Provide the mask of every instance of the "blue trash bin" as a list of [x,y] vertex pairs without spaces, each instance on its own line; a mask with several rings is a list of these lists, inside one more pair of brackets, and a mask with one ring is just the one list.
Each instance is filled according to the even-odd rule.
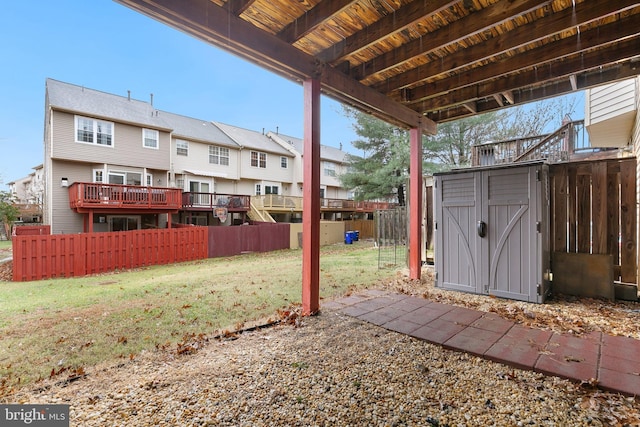
[[353,240],[353,237],[352,232],[348,231],[349,232],[345,232],[345,244],[352,244]]

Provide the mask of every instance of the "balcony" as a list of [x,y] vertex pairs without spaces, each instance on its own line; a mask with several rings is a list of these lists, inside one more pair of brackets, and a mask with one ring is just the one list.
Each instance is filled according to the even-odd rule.
[[590,146],[588,135],[585,131],[583,119],[564,123],[560,128],[553,133],[542,135],[481,144],[472,147],[472,166],[489,166],[499,164],[537,160],[543,159],[552,162],[565,161],[577,154],[595,152],[594,148]]
[[182,210],[187,211],[210,211],[216,208],[226,208],[230,212],[248,212],[250,209],[251,197],[246,195],[223,194],[217,193],[183,192],[182,195]]
[[[389,209],[395,206],[395,203],[383,202],[359,201],[344,199],[340,199],[320,198],[320,206],[322,211],[351,212],[373,212],[377,210]],[[254,196],[253,199],[254,204],[258,209],[276,212],[297,211],[302,211],[303,207],[303,198],[301,197],[279,195],[269,194],[271,195]]]
[[163,212],[180,210],[181,206],[181,189],[158,187],[149,187],[113,184],[91,183],[76,182],[68,187],[70,207],[78,212],[84,212],[88,210],[109,210],[114,209],[143,211],[158,211]]

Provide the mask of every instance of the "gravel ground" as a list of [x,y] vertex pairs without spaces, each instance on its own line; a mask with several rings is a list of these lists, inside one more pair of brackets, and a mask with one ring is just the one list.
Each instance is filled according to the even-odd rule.
[[[458,353],[342,315],[327,308],[319,315],[236,335],[194,342],[192,355],[167,348],[144,353],[115,366],[100,366],[88,369],[85,377],[69,383],[50,381],[38,384],[38,389],[23,389],[11,398],[12,403],[70,403],[71,426],[188,426],[209,425],[232,426],[522,426],[640,425],[640,402],[636,399],[600,391],[587,384],[578,384],[528,371],[519,370],[463,353]],[[411,281],[401,276],[385,288],[495,312],[543,327],[580,334],[594,328],[610,332],[615,329],[616,320],[606,322],[607,313],[625,313],[634,317],[637,304],[566,300],[540,306],[466,295],[431,288],[428,270],[421,281]],[[637,333],[638,324],[628,317],[626,323],[636,323],[625,334]],[[595,310],[601,315],[597,315],[584,316]]]
[[328,426],[369,425],[377,426],[540,425],[570,426],[575,425],[612,425],[638,422],[638,404],[632,399],[593,390],[561,379],[513,369],[462,353],[457,353],[331,312],[304,319],[300,327],[280,326],[245,334],[232,341],[212,341],[196,354],[181,356],[168,352],[145,354],[120,366],[98,369],[84,379],[38,391],[22,392],[16,396],[21,403],[70,403],[72,425],[91,426],[185,426],[210,425],[233,426]]

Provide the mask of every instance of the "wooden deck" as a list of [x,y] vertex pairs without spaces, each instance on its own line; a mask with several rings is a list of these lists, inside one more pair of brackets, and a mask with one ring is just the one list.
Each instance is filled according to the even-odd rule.
[[181,208],[182,193],[180,189],[157,187],[149,187],[113,184],[91,183],[76,182],[69,186],[69,200],[71,209],[81,213],[90,210],[118,210],[128,209],[148,211],[159,211],[163,212],[176,211]]

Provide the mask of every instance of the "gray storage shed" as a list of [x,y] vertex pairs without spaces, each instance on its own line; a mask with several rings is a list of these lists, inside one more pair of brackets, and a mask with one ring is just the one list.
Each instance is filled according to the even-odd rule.
[[442,288],[532,302],[543,303],[550,288],[549,215],[549,179],[548,166],[542,162],[529,162],[496,167],[461,169],[450,172],[435,174],[435,258],[436,276],[435,285]]

